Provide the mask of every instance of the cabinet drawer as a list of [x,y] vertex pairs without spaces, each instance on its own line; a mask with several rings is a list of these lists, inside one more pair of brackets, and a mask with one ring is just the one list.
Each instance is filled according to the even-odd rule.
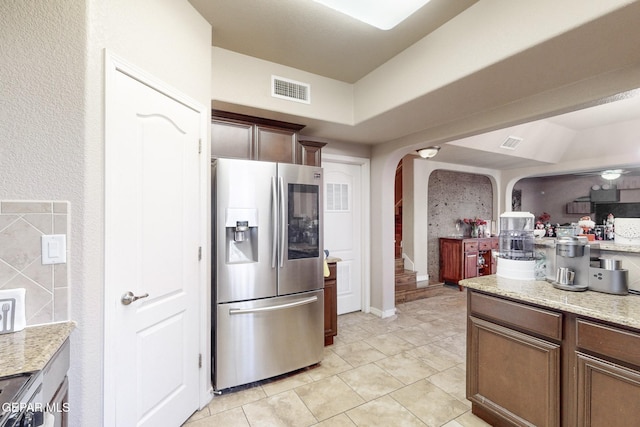
[[562,340],[562,314],[523,304],[502,299],[474,292],[469,293],[469,310],[473,315],[494,321],[501,324],[556,340]]
[[498,238],[492,238],[491,241],[491,248],[496,250],[499,249],[499,242]]
[[479,242],[479,249],[482,251],[486,251],[491,249],[491,241],[489,240],[483,240]]
[[474,241],[475,242],[465,242],[464,245],[464,251],[467,252],[473,251],[477,251],[478,247],[478,243]]
[[576,324],[577,342],[577,347],[587,351],[592,351],[602,355],[608,356],[618,360],[640,366],[640,333],[628,331],[600,324],[585,320],[578,319]]

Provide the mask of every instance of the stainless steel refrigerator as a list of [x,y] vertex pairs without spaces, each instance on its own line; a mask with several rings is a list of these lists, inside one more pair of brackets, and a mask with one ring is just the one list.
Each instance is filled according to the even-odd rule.
[[308,166],[232,159],[215,159],[212,164],[213,263],[212,350],[213,387],[216,391],[265,379],[318,363],[322,357],[324,342],[324,308],[322,230],[322,169]]

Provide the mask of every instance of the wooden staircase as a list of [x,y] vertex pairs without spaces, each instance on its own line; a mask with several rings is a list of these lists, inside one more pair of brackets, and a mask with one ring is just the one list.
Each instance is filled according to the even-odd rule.
[[404,260],[401,258],[395,258],[395,303],[399,304],[419,299],[426,298],[435,294],[435,291],[440,289],[443,287],[443,283],[435,284],[429,284],[429,286],[417,288],[416,273],[417,272],[404,269]]

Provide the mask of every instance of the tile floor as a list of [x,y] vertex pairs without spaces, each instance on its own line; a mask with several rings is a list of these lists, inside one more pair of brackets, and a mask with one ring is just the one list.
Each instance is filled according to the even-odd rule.
[[274,427],[279,426],[408,426],[480,427],[489,425],[470,413],[471,404],[465,397],[466,292],[452,287],[444,287],[431,297],[398,305],[396,316],[384,319],[360,312],[343,315],[338,318],[338,334],[333,345],[325,347],[324,360],[319,364],[285,377],[264,381],[252,386],[215,397],[207,407],[196,413],[185,423],[185,427],[220,426]]

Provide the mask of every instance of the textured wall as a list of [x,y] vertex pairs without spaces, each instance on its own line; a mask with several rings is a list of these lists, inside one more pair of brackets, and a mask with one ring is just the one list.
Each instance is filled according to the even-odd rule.
[[490,219],[498,216],[493,214],[493,194],[492,185],[488,177],[480,175],[440,170],[436,170],[430,175],[428,190],[428,261],[428,272],[431,279],[436,281],[439,276],[439,237],[451,236],[456,233],[455,223],[457,219],[478,217],[485,219]]
[[107,49],[207,106],[211,98],[211,26],[184,0],[1,0],[0,5],[0,51],[2,55],[0,113],[0,199],[17,201],[50,200],[66,200],[73,215],[69,231],[68,250],[73,263],[69,265],[70,315],[80,325],[72,334],[70,380],[71,425],[101,425],[103,417],[104,368],[103,363],[104,335],[103,267],[104,171],[104,56]]

